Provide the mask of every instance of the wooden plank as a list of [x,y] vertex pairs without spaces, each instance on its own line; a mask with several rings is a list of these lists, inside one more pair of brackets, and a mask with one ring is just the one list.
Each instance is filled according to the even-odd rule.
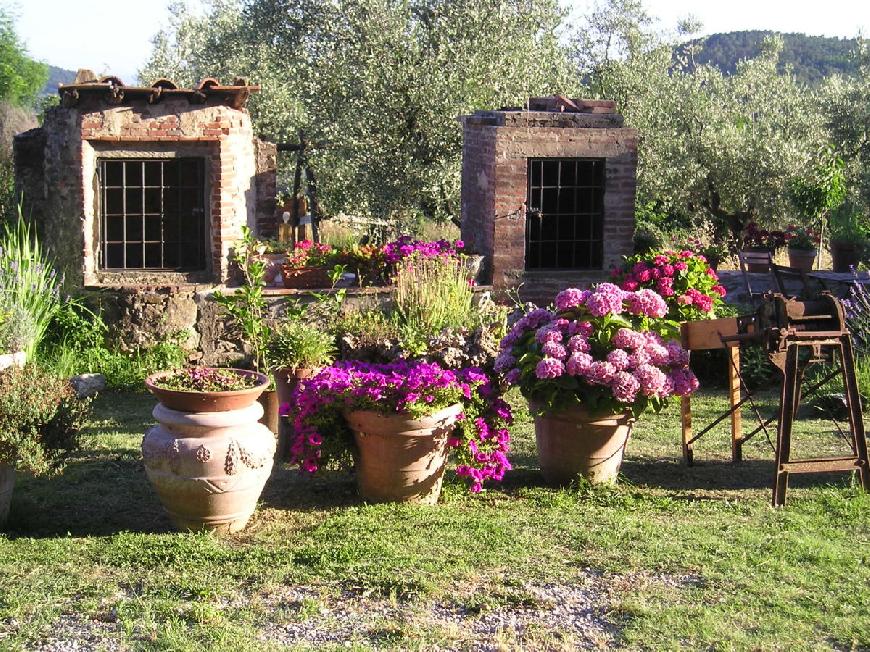
[[682,441],[683,457],[687,465],[693,465],[693,454],[691,441],[692,435],[692,427],[691,404],[689,396],[682,396],[680,399],[681,421]]
[[780,469],[789,473],[813,473],[856,470],[861,468],[863,464],[862,460],[855,456],[850,457],[828,458],[797,460],[780,463]]
[[685,322],[681,325],[683,345],[690,350],[704,350],[726,348],[725,344],[721,341],[721,337],[738,335],[737,317],[732,317],[716,319],[691,321]]
[[740,368],[740,348],[737,346],[728,348],[729,363],[728,368],[729,390],[729,401],[732,409],[731,420],[731,428],[732,462],[738,462],[742,460],[742,445],[743,441],[742,426],[742,416],[738,405],[741,399],[741,391],[740,380],[738,372]]

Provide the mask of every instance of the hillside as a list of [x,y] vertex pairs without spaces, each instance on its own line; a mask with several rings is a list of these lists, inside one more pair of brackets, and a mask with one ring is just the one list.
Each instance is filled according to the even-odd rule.
[[43,96],[57,94],[58,85],[62,83],[65,84],[72,83],[75,78],[76,72],[49,65],[49,77],[40,94]]
[[[856,45],[856,39],[815,36],[790,33],[781,35],[784,41],[784,47],[781,60],[781,69],[791,64],[794,73],[799,80],[812,84],[834,73],[850,73],[855,70],[849,55]],[[740,32],[718,33],[688,42],[687,45],[702,45],[701,51],[695,58],[698,63],[714,65],[725,73],[733,73],[738,61],[759,56],[764,38],[775,33],[768,31],[742,31]]]

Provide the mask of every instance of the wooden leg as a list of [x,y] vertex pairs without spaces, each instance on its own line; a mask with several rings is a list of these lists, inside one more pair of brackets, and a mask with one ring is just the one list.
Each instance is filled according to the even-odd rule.
[[728,376],[729,384],[729,395],[731,410],[731,432],[732,462],[738,462],[742,461],[742,443],[743,443],[741,410],[737,407],[741,399],[741,388],[739,375],[740,363],[740,350],[739,346],[732,346],[727,349],[729,360],[729,372]]
[[846,335],[842,340],[842,345],[839,349],[849,416],[850,428],[852,436],[852,447],[857,458],[859,479],[864,490],[870,492],[870,459],[868,459],[868,450],[866,436],[864,428],[860,395],[855,372],[854,354],[850,337]]
[[779,507],[785,504],[788,476],[787,465],[790,459],[790,445],[792,426],[795,414],[797,392],[799,380],[798,373],[798,355],[799,347],[793,344],[788,346],[783,374],[783,383],[781,396],[779,420],[777,432],[777,443],[775,459],[775,481],[773,490],[772,503],[773,507]]
[[693,464],[693,456],[692,445],[690,442],[692,435],[692,426],[690,398],[687,396],[680,397],[681,419],[682,441],[683,456],[685,463],[690,466]]

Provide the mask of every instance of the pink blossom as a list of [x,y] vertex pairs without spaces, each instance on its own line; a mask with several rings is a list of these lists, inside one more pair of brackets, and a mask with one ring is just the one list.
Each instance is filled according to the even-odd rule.
[[592,293],[587,299],[585,304],[588,311],[594,316],[603,316],[607,314],[621,314],[623,311],[623,305],[624,291],[614,284],[608,283],[601,283],[596,287]]
[[633,291],[638,290],[639,286],[638,282],[631,280],[625,280],[621,285],[621,289],[628,291]]
[[664,345],[668,352],[669,356],[668,364],[673,367],[686,367],[689,363],[689,353],[682,347],[678,341],[674,340],[671,340]]
[[647,365],[651,362],[651,355],[643,348],[639,348],[629,355],[629,367],[635,369]]
[[583,335],[573,335],[568,342],[568,349],[572,352],[587,352],[591,349],[588,341]]
[[687,368],[672,370],[669,375],[670,379],[673,384],[673,393],[678,396],[686,396],[696,391],[699,385],[698,381],[694,373]]
[[564,365],[560,360],[553,358],[544,358],[536,365],[535,372],[537,378],[542,379],[556,378],[564,374]]
[[645,269],[640,272],[636,273],[636,277],[639,282],[644,283],[649,281],[652,277],[650,270]]
[[555,358],[559,360],[564,360],[567,356],[567,352],[564,346],[558,342],[548,341],[542,346],[541,351],[545,356]]
[[669,260],[667,256],[659,254],[661,255],[656,255],[653,259],[653,264],[657,266],[662,266],[668,263]]
[[638,367],[634,370],[633,374],[640,384],[640,391],[645,395],[650,397],[655,396],[662,396],[667,377],[664,372],[656,367],[649,364],[645,364]]
[[548,324],[543,326],[536,331],[536,341],[540,344],[544,344],[548,342],[561,342],[563,338],[562,333],[552,324]]
[[575,321],[568,325],[568,336],[581,335],[586,338],[592,335],[594,328],[590,322],[586,321]]
[[610,384],[612,392],[617,401],[624,403],[633,403],[640,388],[640,382],[631,374],[624,371],[619,371],[614,376]]
[[573,376],[584,375],[594,362],[592,356],[587,353],[578,352],[573,354],[568,358],[566,366],[568,374]]
[[687,265],[685,262],[681,261],[674,264],[674,269],[678,271],[686,270],[687,269]]
[[727,292],[726,288],[720,285],[717,285],[712,288],[713,292],[717,293],[721,297],[722,297],[726,296]]
[[658,366],[668,366],[670,362],[670,354],[667,348],[661,344],[651,343],[644,349],[649,356],[651,364]]
[[616,370],[610,362],[602,361],[595,361],[586,371],[584,375],[591,384],[608,385],[615,375]]
[[614,349],[607,354],[606,358],[607,362],[611,363],[616,371],[620,372],[628,368],[629,364],[629,355],[624,349]]
[[612,345],[619,348],[634,349],[645,345],[645,341],[641,333],[639,333],[628,328],[620,328],[610,341]]
[[577,307],[584,303],[589,294],[589,291],[585,291],[574,288],[569,288],[562,291],[556,296],[555,303],[557,309],[562,311]]
[[662,272],[663,276],[670,277],[674,276],[673,275],[675,270],[673,265],[667,264],[662,267]]
[[692,297],[687,294],[684,294],[676,298],[677,303],[681,305],[692,305],[693,301]]
[[627,300],[629,312],[635,315],[657,318],[662,318],[667,314],[668,310],[667,305],[660,295],[649,289],[643,289],[628,295]]

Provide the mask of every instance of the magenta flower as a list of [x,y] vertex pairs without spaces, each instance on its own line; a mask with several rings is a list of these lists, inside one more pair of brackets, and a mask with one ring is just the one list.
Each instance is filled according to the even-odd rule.
[[543,358],[536,366],[535,371],[535,375],[540,379],[556,378],[564,374],[564,365],[560,360],[553,358]]
[[623,313],[623,300],[626,293],[616,285],[609,283],[601,283],[596,287],[592,293],[587,299],[585,305],[590,314],[594,316],[599,317],[609,314],[617,315]]
[[578,334],[571,337],[568,342],[568,349],[572,352],[588,352],[590,349],[590,345],[586,337]]
[[606,357],[607,362],[613,365],[614,369],[619,372],[629,368],[629,355],[624,349],[615,349],[609,352]]
[[584,291],[574,288],[569,288],[557,294],[555,301],[555,305],[558,310],[563,311],[583,305],[586,299],[589,295],[589,291]]
[[564,346],[555,341],[548,341],[542,346],[541,351],[545,356],[555,358],[559,360],[564,360],[567,356],[567,352]]
[[627,299],[628,309],[631,314],[656,318],[661,318],[666,316],[669,310],[663,298],[650,289],[641,289],[636,292],[627,294]]
[[590,383],[601,385],[608,385],[611,381],[616,373],[616,369],[610,362],[602,361],[596,361],[589,367],[584,375]]
[[587,353],[578,352],[572,354],[568,359],[566,365],[566,369],[569,375],[574,376],[584,376],[594,362],[593,357]]
[[618,371],[614,376],[610,384],[611,389],[616,400],[622,403],[631,403],[635,400],[640,388],[640,382],[631,374],[624,371]]

